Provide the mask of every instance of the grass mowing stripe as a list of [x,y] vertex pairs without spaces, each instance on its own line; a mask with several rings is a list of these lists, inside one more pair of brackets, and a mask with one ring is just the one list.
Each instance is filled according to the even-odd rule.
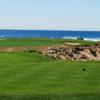
[[[16,100],[24,98],[29,98],[31,99],[36,97],[36,98],[40,100],[43,98],[45,98],[43,100],[47,98],[50,98],[59,100],[59,98],[66,100],[66,98],[69,98],[74,100],[77,99],[81,100],[80,99],[84,98],[88,100],[87,98],[90,98],[95,97],[97,96],[95,95],[100,93],[100,72],[100,62],[78,62],[55,60],[52,58],[41,56],[41,54],[33,53],[17,52],[18,53],[4,53],[0,54],[0,94],[2,99],[3,94],[5,98],[15,98],[13,97],[15,94]],[[86,71],[81,70],[85,67],[86,69]],[[100,96],[98,95],[97,95],[98,98]],[[78,93],[78,97],[77,95]],[[86,97],[85,95],[86,93]],[[71,96],[72,94],[72,98]]]

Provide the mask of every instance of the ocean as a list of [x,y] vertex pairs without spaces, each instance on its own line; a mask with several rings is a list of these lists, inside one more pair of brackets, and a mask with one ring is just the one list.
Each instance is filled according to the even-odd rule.
[[58,31],[44,30],[0,30],[0,38],[48,38],[52,39],[56,38],[65,39],[76,39],[77,37],[81,37],[85,39],[83,40],[85,40],[100,41],[100,31]]

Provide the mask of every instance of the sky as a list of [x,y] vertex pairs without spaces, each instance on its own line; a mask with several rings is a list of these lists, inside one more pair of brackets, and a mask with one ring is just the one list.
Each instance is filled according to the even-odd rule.
[[100,0],[0,0],[0,29],[24,29],[41,30],[95,30],[100,31]]

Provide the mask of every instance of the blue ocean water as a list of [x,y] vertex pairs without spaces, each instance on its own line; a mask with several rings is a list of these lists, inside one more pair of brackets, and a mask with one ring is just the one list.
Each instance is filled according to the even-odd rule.
[[57,38],[62,38],[66,39],[67,38],[74,39],[78,37],[82,37],[86,40],[100,41],[100,31],[56,31],[42,30],[0,30],[0,37],[3,38],[30,38],[34,37],[39,38],[43,37],[44,38],[52,38],[50,39]]

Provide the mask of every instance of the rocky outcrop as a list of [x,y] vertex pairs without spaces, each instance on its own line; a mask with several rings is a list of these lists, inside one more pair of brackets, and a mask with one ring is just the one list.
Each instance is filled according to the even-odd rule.
[[84,46],[78,45],[72,46],[72,43],[69,47],[69,44],[67,45],[68,44],[61,46],[50,46],[42,48],[40,51],[43,55],[47,56],[51,56],[55,58],[56,59],[70,60],[75,61],[73,60],[78,61],[85,61],[89,60],[100,61],[100,44],[98,44],[90,46]]

